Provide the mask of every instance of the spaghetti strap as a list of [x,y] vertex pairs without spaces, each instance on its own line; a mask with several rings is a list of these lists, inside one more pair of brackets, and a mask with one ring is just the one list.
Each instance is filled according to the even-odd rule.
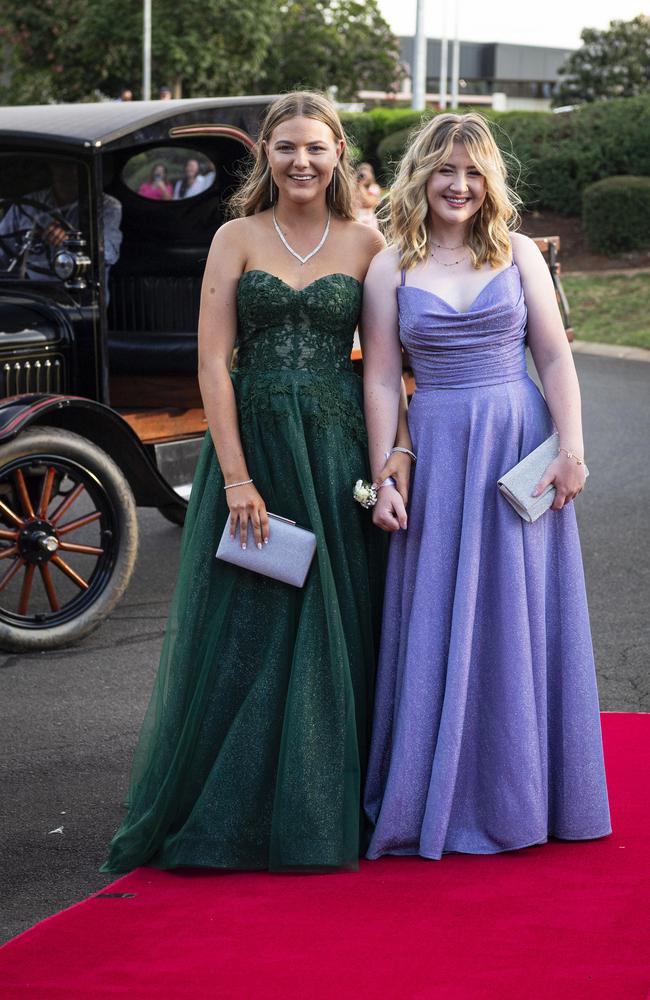
[[403,267],[401,270],[401,287],[405,286],[406,275],[406,271]]

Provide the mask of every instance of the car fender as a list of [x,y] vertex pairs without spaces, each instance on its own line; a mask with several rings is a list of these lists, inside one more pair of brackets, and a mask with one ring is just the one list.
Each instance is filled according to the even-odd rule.
[[138,505],[161,507],[185,505],[185,501],[180,497],[161,475],[152,456],[129,425],[116,411],[105,405],[84,397],[61,395],[29,394],[0,399],[0,446],[16,437],[30,425],[47,425],[69,430],[89,440],[106,452],[121,469],[130,485]]

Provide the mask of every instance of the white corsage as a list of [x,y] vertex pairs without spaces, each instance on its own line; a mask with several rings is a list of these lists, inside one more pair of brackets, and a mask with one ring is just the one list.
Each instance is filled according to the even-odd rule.
[[371,508],[376,504],[378,497],[377,489],[370,483],[362,479],[358,479],[355,484],[353,491],[353,498],[363,507],[367,509]]

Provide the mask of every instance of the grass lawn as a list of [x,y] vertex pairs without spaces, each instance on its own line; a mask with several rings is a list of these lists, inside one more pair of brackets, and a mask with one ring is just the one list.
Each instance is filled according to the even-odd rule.
[[569,303],[571,323],[577,339],[595,342],[640,347],[650,349],[650,274],[603,276],[594,273],[580,276],[562,275],[562,282]]

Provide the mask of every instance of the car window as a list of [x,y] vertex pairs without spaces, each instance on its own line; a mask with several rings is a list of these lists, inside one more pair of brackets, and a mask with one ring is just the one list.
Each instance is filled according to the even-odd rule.
[[0,158],[0,276],[10,273],[15,277],[52,277],[52,258],[61,241],[56,233],[80,232],[89,250],[90,230],[89,178],[87,167],[71,159],[47,154],[1,153]]
[[162,202],[170,202],[195,197],[210,189],[214,185],[216,178],[216,169],[214,163],[204,154],[191,148],[163,146],[140,152],[129,159],[122,170],[121,179],[127,188],[144,199]]

